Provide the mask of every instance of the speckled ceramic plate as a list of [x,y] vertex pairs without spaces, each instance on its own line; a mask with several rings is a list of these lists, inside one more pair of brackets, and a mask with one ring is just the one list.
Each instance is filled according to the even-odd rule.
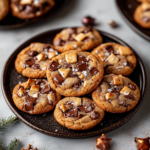
[[[137,111],[141,105],[144,99],[143,98],[145,92],[146,84],[146,76],[144,67],[142,62],[140,58],[136,54],[137,58],[137,65],[134,71],[129,77],[132,80],[137,84],[139,88],[141,93],[141,97],[139,102],[137,105],[132,111],[121,114],[115,114],[107,113],[101,123],[100,123],[92,129],[84,131],[76,131],[70,130],[60,125],[55,119],[53,115],[53,111],[50,112],[43,115],[31,115],[21,111],[17,109],[13,102],[12,95],[13,88],[20,82],[24,82],[28,79],[24,77],[19,75],[15,69],[14,64],[17,55],[20,51],[31,43],[34,42],[41,42],[48,43],[52,44],[53,39],[56,34],[62,30],[63,29],[57,29],[55,30],[49,31],[36,36],[30,39],[24,43],[18,48],[14,51],[7,61],[4,67],[4,69],[2,75],[2,89],[4,97],[8,105],[15,115],[22,121],[29,126],[41,132],[54,136],[69,138],[79,138],[90,137],[98,135],[109,132],[119,127],[127,122]],[[129,46],[126,43],[114,36],[102,31],[99,31],[101,34],[103,38],[103,42],[115,42],[121,44],[125,46]]]
[[35,22],[45,20],[43,19],[53,20],[51,19],[55,17],[59,14],[62,13],[63,9],[64,11],[68,5],[71,1],[72,0],[55,0],[55,6],[47,13],[42,16],[31,19],[27,19],[23,20],[16,17],[13,17],[11,14],[11,13],[5,18],[1,21],[0,22],[0,29],[4,29],[17,28],[24,27],[22,26],[28,25]]
[[143,28],[138,24],[134,21],[133,16],[134,12],[138,5],[141,5],[139,4],[141,3],[136,0],[116,0],[116,3],[119,10],[124,19],[125,19],[130,27],[136,32],[140,35],[148,40],[150,40],[150,29],[147,29]]

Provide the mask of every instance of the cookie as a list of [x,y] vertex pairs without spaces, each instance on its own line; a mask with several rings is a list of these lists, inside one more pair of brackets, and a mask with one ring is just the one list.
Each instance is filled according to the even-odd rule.
[[21,110],[30,114],[39,114],[46,113],[52,110],[61,98],[61,95],[57,93],[52,89],[47,80],[43,79],[30,79],[29,77],[28,81],[19,84],[14,88],[13,93],[13,100],[17,108]]
[[146,1],[148,0],[144,1],[143,0],[142,4],[137,7],[134,13],[134,19],[141,27],[146,28],[150,28],[150,1]]
[[21,19],[29,19],[33,18],[38,17],[46,13],[51,9],[53,8],[55,4],[54,0],[11,0],[11,5],[12,15]]
[[92,55],[93,53],[99,60],[103,66],[105,71],[105,74],[112,74],[110,73],[125,75],[123,76],[127,76],[131,74],[136,66],[136,63],[137,61],[135,56],[129,47],[126,47],[116,43],[106,43],[99,46],[92,51]]
[[49,44],[37,43],[33,43],[31,44],[20,52],[17,56],[16,60],[15,61],[15,67],[18,72],[24,76],[31,78],[46,78],[46,69],[48,65],[49,64],[51,59],[59,54],[56,50],[54,50],[53,46]]
[[140,92],[138,86],[128,78],[121,75],[117,75],[111,74],[105,76],[100,84],[92,93],[92,97],[94,102],[105,111],[112,113],[123,113],[132,110],[137,104],[140,98]]
[[57,122],[66,127],[73,130],[86,130],[92,128],[100,122],[104,117],[104,111],[96,105],[93,101],[88,98],[84,97],[83,98],[77,97],[67,97],[63,99],[57,104],[57,105],[54,112],[54,116],[57,121]]
[[86,52],[69,51],[61,54],[58,56],[52,59],[50,63],[47,68],[47,78],[49,82],[53,89],[54,89],[59,93],[65,96],[79,96],[84,95],[89,93],[96,88],[101,81],[103,77],[103,68],[96,57],[90,53]]
[[0,0],[0,21],[4,19],[7,15],[9,12],[9,1],[7,0]]
[[80,27],[78,28],[68,28],[63,30],[54,37],[53,43],[55,47],[58,51],[62,53],[63,52],[71,50],[77,50],[86,51],[92,49],[102,43],[102,38],[99,32],[91,27]]

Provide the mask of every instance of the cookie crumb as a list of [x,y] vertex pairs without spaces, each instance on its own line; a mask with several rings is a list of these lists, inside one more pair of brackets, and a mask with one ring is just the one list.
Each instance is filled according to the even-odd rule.
[[111,20],[110,20],[108,24],[113,28],[118,27],[118,25],[115,21]]

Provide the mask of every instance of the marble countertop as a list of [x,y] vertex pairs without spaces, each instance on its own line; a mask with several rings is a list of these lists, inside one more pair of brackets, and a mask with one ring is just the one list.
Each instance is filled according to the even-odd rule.
[[[32,25],[17,29],[1,30],[0,31],[0,74],[7,59],[10,55],[17,47],[28,39],[42,32],[53,29],[57,28],[73,26],[81,26],[81,20],[84,16],[89,15],[93,16],[99,24],[96,28],[110,33],[120,38],[130,45],[137,53],[141,58],[144,63],[146,70],[148,79],[146,84],[148,84],[146,93],[144,98],[144,102],[139,110],[131,120],[121,127],[105,135],[113,139],[112,144],[111,150],[136,150],[134,140],[135,136],[143,138],[149,136],[150,136],[150,100],[150,92],[148,92],[150,89],[150,80],[149,76],[150,72],[150,42],[141,37],[137,34],[127,25],[125,21],[121,16],[118,11],[114,0],[110,0],[109,2],[105,0],[93,0],[95,1],[87,0],[72,0],[72,3],[66,8],[64,12],[52,20],[47,20],[40,22],[32,24]],[[3,141],[7,144],[16,137],[21,140],[17,150],[24,148],[30,143],[39,148],[39,150],[94,150],[97,137],[88,138],[82,139],[69,139],[53,137],[39,132],[29,127],[20,121],[10,127],[7,131],[2,134]],[[14,115],[9,108],[6,103],[3,97],[2,92],[0,92],[0,118],[9,116]],[[115,20],[119,25],[119,27],[114,29],[109,26],[108,23],[111,19]]]

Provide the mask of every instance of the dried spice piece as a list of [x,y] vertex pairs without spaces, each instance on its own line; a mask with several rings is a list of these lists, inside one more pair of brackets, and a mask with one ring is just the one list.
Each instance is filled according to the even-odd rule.
[[150,146],[150,137],[145,138],[141,139],[143,138],[139,138],[135,137],[136,147],[137,145],[137,150],[149,150]]
[[112,139],[111,138],[107,138],[104,133],[103,135],[102,133],[102,136],[101,137],[97,139],[96,146],[98,149],[103,150],[108,150],[110,146],[110,143]]
[[30,143],[26,149],[20,149],[23,150],[39,150],[35,147],[34,149],[33,147]]

